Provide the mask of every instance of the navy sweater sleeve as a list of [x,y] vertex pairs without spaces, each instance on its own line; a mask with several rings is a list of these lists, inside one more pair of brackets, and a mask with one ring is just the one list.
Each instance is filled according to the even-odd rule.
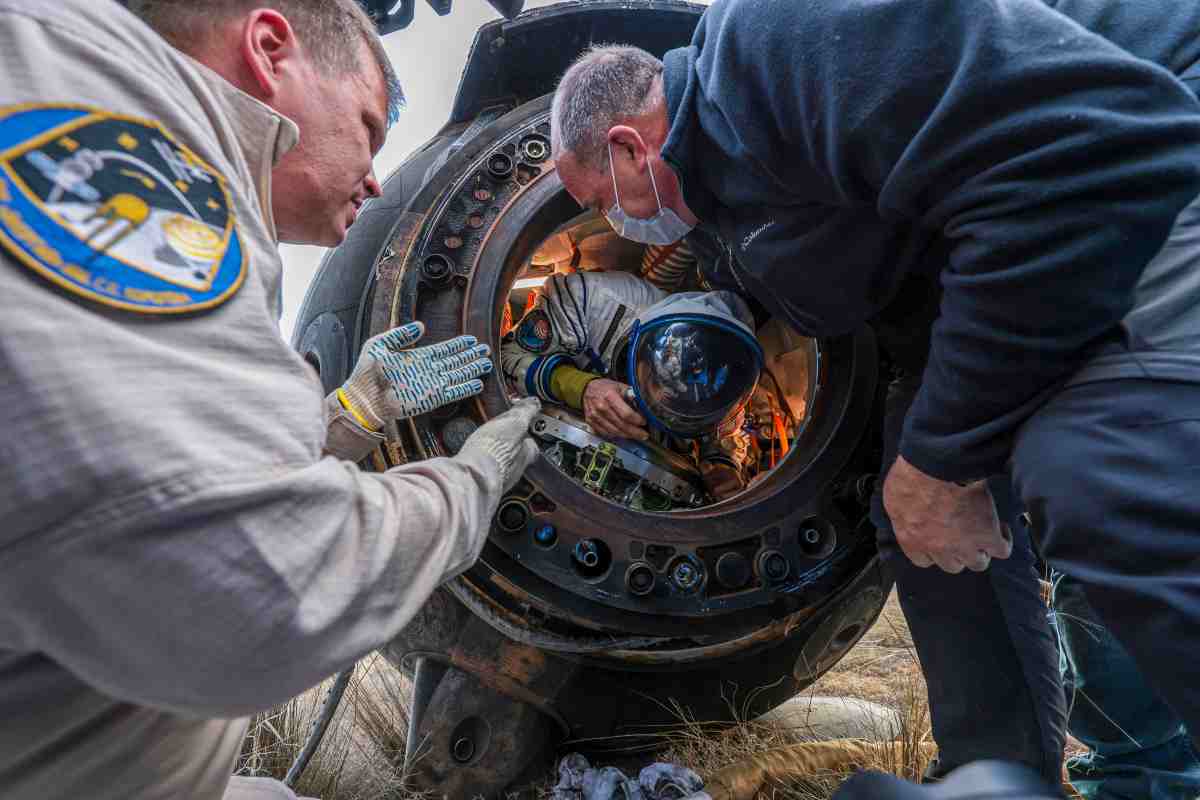
[[919,469],[941,479],[975,479],[1003,470],[1015,428],[1078,365],[1087,346],[1112,330],[1132,305],[1132,290],[1143,268],[1164,242],[1175,216],[1200,190],[1200,105],[1166,70],[1142,61],[1034,0],[720,0],[707,11],[698,66],[709,118],[718,115],[743,136],[736,145],[754,162],[769,166],[796,204],[813,202],[809,181],[821,183],[821,202],[860,212],[869,207],[882,221],[922,226],[949,240],[949,260],[940,266],[944,293],[923,384],[905,426],[900,452]]

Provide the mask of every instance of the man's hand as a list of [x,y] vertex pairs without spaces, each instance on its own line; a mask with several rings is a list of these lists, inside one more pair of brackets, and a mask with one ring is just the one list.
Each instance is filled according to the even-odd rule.
[[627,385],[610,379],[600,378],[589,383],[583,393],[583,409],[586,422],[599,435],[605,437],[644,440],[648,438],[645,420],[625,399],[630,389]]
[[703,482],[711,495],[718,501],[722,501],[731,497],[742,491],[746,486],[741,471],[729,461],[725,459],[718,460],[702,460],[699,465]]
[[925,567],[935,564],[946,572],[959,573],[965,568],[975,571],[986,570],[992,558],[1006,559],[1012,551],[1012,534],[1001,528],[990,493],[983,481],[964,486],[937,480],[920,471],[900,456],[888,474],[883,489],[884,506],[893,526],[898,543],[905,554],[916,566]]
[[429,346],[410,349],[424,334],[424,323],[413,322],[375,336],[366,342],[354,371],[339,393],[339,399],[364,427],[378,431],[387,419],[404,419],[426,413],[442,406],[480,393],[484,387],[480,378],[492,370],[488,345],[478,344],[474,336],[461,336]]
[[482,452],[494,460],[498,467],[498,473],[505,492],[512,489],[526,469],[537,457],[539,450],[529,431],[530,424],[541,408],[540,400],[535,397],[526,397],[516,402],[509,410],[485,423],[467,438],[459,455],[473,451]]

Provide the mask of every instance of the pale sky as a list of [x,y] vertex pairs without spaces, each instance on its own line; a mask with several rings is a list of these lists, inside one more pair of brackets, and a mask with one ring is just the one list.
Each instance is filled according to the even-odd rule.
[[[447,17],[438,17],[425,1],[418,0],[413,25],[384,37],[385,45],[401,81],[407,100],[407,107],[389,133],[387,143],[376,160],[376,173],[382,179],[398,167],[407,155],[432,137],[446,122],[474,34],[481,25],[500,16],[485,0],[455,0],[452,11]],[[290,339],[295,318],[308,286],[325,251],[316,247],[284,245],[280,248],[284,264],[284,308],[281,326],[284,337]],[[525,0],[527,9],[551,4],[553,0]]]

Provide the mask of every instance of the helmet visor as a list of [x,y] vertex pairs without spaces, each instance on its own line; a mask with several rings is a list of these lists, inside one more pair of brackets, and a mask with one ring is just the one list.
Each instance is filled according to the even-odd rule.
[[758,381],[762,362],[761,349],[751,335],[724,321],[699,318],[665,318],[653,322],[638,333],[631,354],[630,378],[639,399],[660,427],[679,437],[694,438],[710,432],[747,402]]

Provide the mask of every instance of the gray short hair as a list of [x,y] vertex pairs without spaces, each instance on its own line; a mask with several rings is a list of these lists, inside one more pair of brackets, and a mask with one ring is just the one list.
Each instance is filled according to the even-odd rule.
[[358,42],[366,41],[383,76],[388,95],[388,122],[394,123],[406,102],[396,74],[372,20],[355,0],[204,0],[126,0],[130,9],[178,49],[189,53],[189,44],[200,39],[219,22],[234,14],[245,13],[257,8],[271,8],[285,16],[311,56],[315,66],[326,74],[338,76],[360,72],[364,67],[359,58]]
[[570,153],[582,164],[592,168],[601,168],[608,164],[607,133],[612,127],[646,112],[653,101],[652,90],[663,69],[662,61],[650,53],[637,47],[616,45],[596,45],[584,52],[568,69],[560,80],[552,102],[551,123],[552,147],[557,154]]

